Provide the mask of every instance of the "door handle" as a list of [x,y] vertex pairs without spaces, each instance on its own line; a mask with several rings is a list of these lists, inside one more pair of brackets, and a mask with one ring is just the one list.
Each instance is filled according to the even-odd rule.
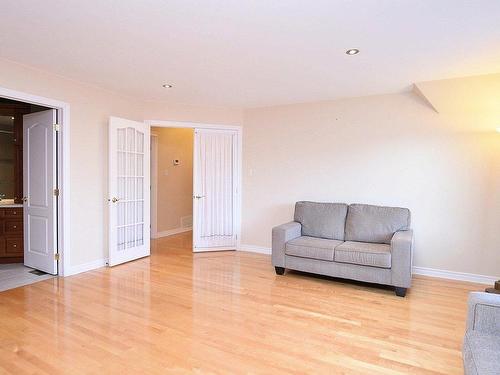
[[204,198],[206,196],[202,195],[204,196],[197,195],[194,195],[193,198],[198,199]]
[[25,195],[22,199],[23,202],[27,202],[28,201],[28,197],[26,196]]
[[119,198],[114,197],[110,199],[108,199],[108,203],[110,200],[110,202],[115,203],[119,201],[121,199]]

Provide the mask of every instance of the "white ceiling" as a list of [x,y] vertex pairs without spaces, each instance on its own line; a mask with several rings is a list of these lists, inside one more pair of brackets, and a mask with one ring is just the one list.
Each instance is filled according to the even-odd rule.
[[[16,61],[142,99],[217,106],[251,107],[331,99],[402,91],[415,82],[469,75],[500,72],[500,0],[463,0],[359,0],[355,1],[311,0],[221,0],[177,1],[155,0],[79,0],[0,0],[0,57]],[[357,47],[362,51],[358,56],[345,56],[345,49]],[[160,86],[166,82],[174,84],[174,89],[166,90]]]

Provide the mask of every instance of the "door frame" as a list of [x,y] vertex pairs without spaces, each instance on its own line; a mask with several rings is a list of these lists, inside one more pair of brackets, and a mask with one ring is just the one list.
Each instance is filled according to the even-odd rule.
[[[236,242],[235,250],[239,250],[241,243],[241,231],[242,209],[242,136],[243,130],[242,126],[191,122],[160,120],[145,120],[144,123],[150,127],[177,128],[205,129],[216,130],[229,130],[236,131],[237,135],[237,141],[236,154],[237,152],[236,175],[237,186],[236,193],[236,205],[235,212],[236,210],[235,220]],[[158,191],[156,186],[154,191]],[[193,216],[193,226],[195,219]],[[193,169],[193,178],[194,176],[194,167]],[[157,180],[154,182],[157,184]]]
[[156,134],[150,133],[150,143],[151,147],[150,154],[150,237],[154,239],[157,238],[158,233],[157,226],[157,216],[158,184],[158,135]]
[[57,140],[57,169],[54,177],[58,180],[59,198],[57,212],[57,250],[59,255],[58,264],[58,276],[67,276],[72,275],[70,261],[70,227],[71,223],[70,208],[70,104],[57,100],[35,95],[2,87],[0,87],[0,97],[46,107],[56,109],[59,128],[59,136]]

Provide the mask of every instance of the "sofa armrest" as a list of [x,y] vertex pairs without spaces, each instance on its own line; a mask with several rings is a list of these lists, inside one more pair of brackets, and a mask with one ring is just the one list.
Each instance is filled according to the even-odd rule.
[[280,267],[285,267],[285,243],[293,239],[301,236],[301,224],[298,222],[288,222],[290,223],[283,224],[272,229],[272,262],[273,266]]
[[391,262],[392,284],[397,287],[407,288],[411,287],[413,250],[413,231],[411,230],[398,231],[394,234],[391,240]]
[[500,332],[500,295],[481,292],[473,292],[469,294],[468,305],[467,326],[467,330],[472,330],[481,331],[487,333],[496,333]]

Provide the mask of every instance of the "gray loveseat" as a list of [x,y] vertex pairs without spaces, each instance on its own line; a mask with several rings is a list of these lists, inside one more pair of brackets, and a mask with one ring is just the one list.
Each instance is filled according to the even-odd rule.
[[467,328],[464,341],[463,350],[464,371],[465,375],[496,375],[500,374],[500,295],[478,292],[474,292],[469,295],[468,307]]
[[405,208],[386,207],[360,204],[322,203],[301,201],[296,203],[295,208],[294,221],[272,228],[272,262],[277,274],[282,275],[286,268],[306,272],[368,282],[395,286],[396,295],[405,297],[407,288],[411,287],[412,269],[413,233],[410,227],[410,211]]

